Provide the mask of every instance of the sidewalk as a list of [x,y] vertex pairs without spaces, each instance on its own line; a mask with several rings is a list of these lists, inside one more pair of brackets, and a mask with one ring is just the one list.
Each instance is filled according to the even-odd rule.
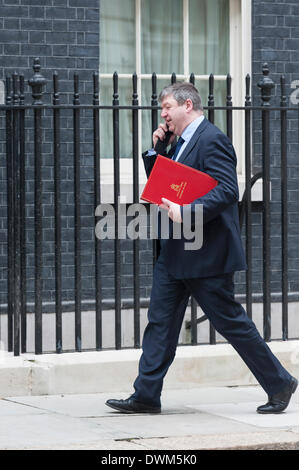
[[256,406],[266,402],[267,397],[259,385],[232,387],[205,387],[174,390],[164,390],[162,397],[162,415],[131,415],[121,414],[104,405],[107,398],[127,398],[128,393],[102,393],[92,394],[29,396],[7,397],[0,399],[0,449],[24,449],[131,450],[184,450],[227,449],[299,449],[299,391],[295,393],[286,412],[278,415],[261,415],[256,413]]

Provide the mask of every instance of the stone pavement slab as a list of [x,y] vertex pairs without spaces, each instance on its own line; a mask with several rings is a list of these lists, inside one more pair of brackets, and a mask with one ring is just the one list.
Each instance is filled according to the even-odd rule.
[[[262,403],[266,398],[265,392],[260,387],[255,386],[237,387],[206,387],[172,390],[164,390],[162,394],[162,413],[172,414],[192,412],[192,406],[198,407],[202,404],[204,405],[218,403],[233,403],[252,402],[256,399],[256,406]],[[88,417],[110,416],[112,413],[119,415],[105,405],[106,400],[110,398],[127,398],[130,394],[126,392],[107,392],[103,393],[62,395],[52,395],[13,397],[7,397],[7,400],[48,411],[68,414],[69,416]]]
[[245,387],[204,387],[181,390],[164,390],[162,397],[162,413],[158,415],[121,414],[104,405],[107,398],[126,398],[128,393],[106,393],[70,395],[10,397],[0,399],[0,449],[47,449],[142,450],[146,449],[163,450],[197,449],[286,448],[295,449],[299,448],[299,393],[295,393],[287,412],[277,415],[260,415],[256,413],[256,407],[265,402],[267,398],[260,386],[247,386]]
[[239,422],[261,427],[282,428],[286,427],[299,426],[299,405],[295,405],[291,402],[286,413],[263,415],[251,412],[255,409],[255,402],[248,402],[241,405],[234,403],[230,404],[224,403],[220,404],[206,405],[197,407],[199,411],[231,420],[235,420]]

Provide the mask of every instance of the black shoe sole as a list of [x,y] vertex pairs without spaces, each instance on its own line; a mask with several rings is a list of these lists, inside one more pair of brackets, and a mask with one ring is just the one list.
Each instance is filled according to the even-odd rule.
[[294,394],[298,386],[298,381],[296,378],[293,385],[292,394]]
[[142,411],[123,409],[125,408],[115,406],[106,402],[105,404],[111,408],[118,411],[122,413],[129,414],[144,414],[142,413],[151,414],[157,414],[161,413],[161,409],[153,410],[146,410]]
[[[279,414],[285,411],[286,408],[288,407],[290,400],[289,401],[284,408],[278,411],[261,411],[257,409],[257,412],[260,414]],[[291,394],[294,394],[298,386],[298,380],[296,379],[295,378],[292,389]],[[290,398],[291,400],[291,395]]]

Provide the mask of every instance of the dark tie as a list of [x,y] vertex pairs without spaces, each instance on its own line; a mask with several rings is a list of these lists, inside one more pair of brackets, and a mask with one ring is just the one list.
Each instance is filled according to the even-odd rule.
[[181,148],[185,141],[184,140],[182,137],[179,137],[179,138],[176,145],[174,155],[172,157],[173,160],[175,160]]

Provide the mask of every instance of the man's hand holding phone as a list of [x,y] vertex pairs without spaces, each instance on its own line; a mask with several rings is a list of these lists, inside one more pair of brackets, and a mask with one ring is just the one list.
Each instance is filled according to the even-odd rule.
[[167,146],[172,143],[175,138],[175,136],[171,131],[170,132],[166,123],[161,123],[158,128],[153,134],[153,142],[154,148],[156,152],[163,155],[166,151]]

